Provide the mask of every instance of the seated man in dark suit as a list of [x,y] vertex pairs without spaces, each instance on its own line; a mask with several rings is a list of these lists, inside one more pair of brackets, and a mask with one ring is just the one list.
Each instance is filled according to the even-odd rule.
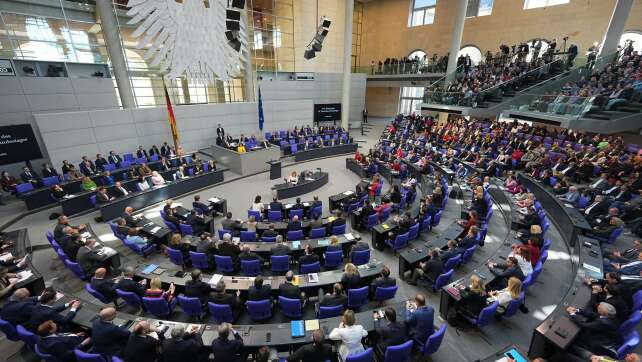
[[[248,359],[243,350],[243,340],[238,332],[234,330],[229,323],[223,323],[218,326],[218,338],[212,342],[212,350],[215,360],[219,361],[244,362]],[[234,339],[229,339],[230,332],[234,337]]]
[[299,219],[298,215],[294,215],[291,221],[288,222],[288,231],[292,231],[301,230],[301,223],[299,220]]
[[51,320],[47,320],[38,326],[37,333],[40,338],[38,342],[38,347],[41,352],[54,356],[58,361],[71,361],[75,360],[74,349],[78,349],[83,350],[90,345],[91,338],[84,338],[82,333],[77,334],[63,333],[59,333],[58,326]]
[[249,246],[250,245],[244,245],[242,249],[242,251],[239,255],[239,260],[258,260],[261,266],[264,264],[264,259],[256,253],[252,252]]
[[346,221],[342,214],[341,210],[336,210],[334,214],[335,214],[335,219],[328,223],[328,233],[332,233],[334,228],[342,226],[346,224]]
[[301,291],[299,287],[293,284],[294,275],[292,271],[288,271],[286,274],[286,281],[279,286],[279,295],[291,299],[300,299],[304,302],[305,293]]
[[[333,289],[332,293],[328,293],[319,298],[320,300],[319,305],[322,306],[327,307],[341,305],[345,307],[347,304],[347,296],[343,292],[343,288],[340,282],[333,285]],[[319,289],[320,293],[322,293],[322,289]]]
[[104,356],[116,356],[121,354],[127,342],[131,332],[126,328],[112,324],[117,315],[116,309],[112,307],[102,309],[99,313],[99,318],[93,321],[92,326],[92,341],[93,343],[92,352],[100,354]]
[[310,245],[306,244],[304,248],[304,255],[303,255],[299,257],[299,266],[311,264],[318,262],[319,262],[319,257],[313,251]]
[[116,290],[116,285],[112,279],[106,279],[107,270],[104,268],[97,268],[92,278],[90,283],[94,290],[98,291],[100,293],[106,298],[111,301],[115,302],[117,298]]
[[198,268],[191,271],[191,279],[185,283],[185,289],[184,296],[189,297],[198,298],[202,305],[206,305],[208,301],[210,293],[212,290],[209,284],[202,281],[201,278],[201,272]]
[[383,288],[395,286],[397,281],[392,277],[390,277],[390,270],[387,266],[383,266],[379,277],[378,277],[371,283],[370,288],[370,296],[374,296],[377,288],[379,287]]
[[280,202],[279,202],[277,197],[275,195],[273,199],[273,200],[269,205],[269,209],[272,211],[282,211],[283,209],[283,204]]
[[417,294],[415,297],[410,309],[407,309],[406,313],[405,324],[408,329],[409,335],[411,337],[416,341],[424,344],[427,339],[434,331],[434,311],[432,307],[425,305],[425,296],[421,294]]
[[85,243],[78,251],[76,259],[78,263],[86,275],[90,275],[94,274],[96,269],[97,269],[104,264],[104,259],[98,252],[95,248],[97,242],[93,239],[88,239]]
[[524,279],[525,276],[523,274],[516,258],[511,256],[512,257],[508,257],[505,263],[494,263],[489,261],[487,264],[490,272],[494,275],[494,279],[487,284],[486,289],[489,290],[499,290],[505,288],[508,284],[508,280],[512,277],[517,277],[520,281]]
[[113,151],[110,151],[108,157],[109,163],[116,165],[116,167],[120,167],[119,166],[122,161],[122,160],[121,156],[120,156]]
[[464,249],[458,246],[456,241],[451,239],[447,242],[446,249],[444,250],[440,253],[440,257],[442,261],[446,262],[451,258],[456,256],[464,252]]
[[211,294],[210,299],[212,303],[230,306],[235,317],[237,319],[241,311],[240,294],[240,290],[236,290],[236,296],[226,293],[226,286],[225,282],[221,280],[217,283],[216,287],[215,292]]
[[330,344],[324,343],[325,335],[321,329],[313,331],[313,344],[307,344],[299,348],[291,355],[287,359],[288,362],[320,362],[331,361],[335,359],[335,355]]
[[[77,300],[73,300],[63,305],[54,306],[56,299],[56,291],[47,287],[40,297],[40,303],[36,305],[32,308],[30,317],[24,326],[29,330],[35,332],[38,326],[45,321],[51,320],[57,324],[62,329],[66,328],[68,324],[75,316],[77,311],[80,307],[81,303]],[[64,316],[59,313],[68,308],[71,310]]]
[[[123,360],[128,361],[150,362],[154,362],[158,360],[161,345],[164,340],[164,333],[167,327],[160,325],[158,329],[145,320],[140,320],[133,328],[126,345],[122,354]],[[153,332],[159,338],[155,338],[152,334]]]
[[235,269],[238,269],[239,263],[239,259],[240,249],[238,245],[232,243],[230,234],[226,233],[223,237],[223,242],[218,245],[218,255],[223,256],[230,256],[234,265]]
[[218,251],[216,244],[209,233],[202,233],[196,246],[196,252],[203,253],[207,255],[209,260],[213,260],[213,255],[215,255]]
[[186,219],[186,223],[190,225],[195,235],[199,235],[208,229],[209,225],[205,223],[204,217],[200,215],[193,208],[190,212]]
[[39,184],[39,180],[40,178],[38,174],[34,171],[29,168],[29,167],[25,166],[24,168],[23,166],[23,171],[20,175],[21,180],[25,183],[32,183],[36,188]]
[[82,161],[79,166],[80,172],[86,176],[90,176],[96,174],[97,172],[96,165],[95,167],[94,163],[85,156],[82,156]]
[[254,281],[254,285],[250,286],[248,289],[248,300],[253,301],[268,300],[272,301],[272,290],[270,285],[263,285],[263,279],[261,276],[257,276]]
[[623,339],[618,330],[619,325],[616,319],[616,311],[614,307],[608,303],[602,301],[597,308],[597,313],[573,307],[568,307],[567,311],[571,320],[577,324],[581,329],[580,333],[569,348],[568,353],[578,357],[582,360],[589,361],[592,355],[605,355],[611,357],[616,357],[613,352],[617,350],[623,343]]
[[232,213],[228,212],[225,219],[221,221],[222,228],[231,232],[233,237],[239,235],[239,230],[241,226],[241,223],[237,220],[233,220],[232,217]]
[[377,312],[373,313],[375,318],[374,325],[378,338],[376,345],[377,353],[381,356],[383,356],[388,346],[398,345],[406,342],[408,338],[406,327],[403,323],[396,322],[396,313],[394,309],[388,306],[384,311],[384,316],[385,320],[380,319]]
[[275,230],[275,225],[271,223],[270,223],[267,230],[263,231],[261,237],[275,237],[279,235]]
[[14,326],[20,324],[24,324],[30,319],[33,308],[37,305],[39,297],[31,297],[27,288],[20,288],[15,290],[11,296],[3,306],[0,312],[0,318],[10,323]]
[[207,361],[207,353],[203,351],[203,343],[198,326],[193,326],[195,327],[187,332],[182,326],[177,326],[172,329],[170,339],[166,339],[162,344],[162,350],[163,362],[181,362],[190,361],[203,362]]
[[134,273],[134,269],[130,266],[124,268],[123,277],[118,281],[116,285],[116,289],[128,292],[134,293],[140,297],[144,297],[146,290],[147,279],[142,279],[139,283],[133,280]]
[[464,249],[464,251],[478,244],[478,242],[476,238],[478,231],[478,227],[476,226],[471,226],[466,235],[458,242],[458,246],[463,249]]
[[111,197],[107,192],[107,189],[103,186],[99,186],[97,189],[96,196],[96,200],[97,204],[105,204],[115,200],[115,197]]
[[193,205],[192,203],[193,208],[202,210],[206,215],[210,215],[212,213],[213,209],[212,205],[207,205],[200,201],[200,195],[195,195]]
[[271,248],[270,252],[272,256],[281,256],[288,255],[291,253],[291,249],[286,243],[281,235],[277,235],[276,240],[276,245]]
[[63,237],[57,239],[59,243],[65,254],[72,261],[76,262],[78,252],[81,247],[79,239],[80,236],[78,230],[68,226],[63,229]]
[[126,207],[122,216],[123,219],[125,219],[127,226],[133,227],[137,226],[137,222],[133,215],[134,209],[133,207],[129,206],[127,207]]
[[292,207],[291,210],[303,210],[304,208],[304,206],[302,202],[300,197],[297,197],[295,201],[295,203]]
[[97,154],[96,157],[96,159],[94,163],[96,167],[99,171],[104,171],[104,165],[109,163],[108,162],[107,159],[104,158],[101,154]]
[[411,271],[406,271],[403,276],[408,283],[412,285],[417,285],[417,279],[421,278],[426,279],[429,283],[434,283],[437,279],[443,272],[444,264],[439,256],[439,252],[437,248],[433,248],[429,253],[430,257],[426,262],[420,262],[419,267]]

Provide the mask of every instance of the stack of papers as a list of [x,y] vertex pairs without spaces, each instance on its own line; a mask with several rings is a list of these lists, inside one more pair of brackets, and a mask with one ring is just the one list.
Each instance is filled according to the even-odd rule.
[[312,273],[308,274],[308,279],[309,283],[318,283],[319,279],[319,278],[317,273]]
[[155,227],[150,230],[151,233],[155,233],[161,229],[160,225]]
[[305,323],[305,330],[309,332],[319,329],[319,320],[317,319],[312,319],[310,320],[306,320]]
[[218,197],[213,197],[214,198],[210,198],[208,201],[213,203],[217,203],[220,202],[220,199],[216,198]]
[[221,274],[214,274],[209,281],[210,286],[211,285],[215,285],[222,279],[223,275]]
[[601,273],[601,269],[595,266],[591,265],[587,263],[583,263],[582,266],[584,268],[590,271],[597,273]]
[[349,196],[355,193],[351,190],[349,190],[344,192],[343,191],[343,195]]
[[352,233],[346,233],[348,234],[344,234],[344,235],[348,241],[352,241],[356,239],[355,238]]

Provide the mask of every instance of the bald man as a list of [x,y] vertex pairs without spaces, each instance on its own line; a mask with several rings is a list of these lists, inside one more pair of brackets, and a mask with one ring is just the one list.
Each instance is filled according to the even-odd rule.
[[[148,321],[142,320],[135,325],[123,352],[123,359],[126,361],[149,362],[157,361],[159,348],[164,339],[164,331],[167,329],[157,330],[156,326],[151,326]],[[153,332],[158,332],[158,339],[148,335]]]
[[92,324],[92,339],[94,345],[92,351],[105,356],[115,356],[120,355],[128,341],[130,334],[129,330],[120,326],[114,325],[113,322],[117,315],[116,309],[112,307],[108,307],[101,310],[97,319]]
[[106,278],[107,270],[102,267],[96,270],[92,278],[90,283],[94,290],[98,291],[101,294],[108,300],[116,303],[117,295],[115,290],[116,286],[114,282],[111,278]]
[[20,288],[16,290],[8,300],[2,307],[0,311],[0,318],[14,325],[23,324],[29,320],[33,307],[37,304],[39,297],[31,297],[29,291],[25,288]]
[[434,332],[434,311],[432,307],[426,305],[425,295],[417,294],[414,299],[409,303],[411,307],[407,309],[406,314],[405,323],[410,336],[415,340],[419,342],[424,341]]
[[127,206],[124,211],[122,217],[126,222],[127,226],[132,227],[136,227],[137,223],[133,216],[134,208],[130,206]]

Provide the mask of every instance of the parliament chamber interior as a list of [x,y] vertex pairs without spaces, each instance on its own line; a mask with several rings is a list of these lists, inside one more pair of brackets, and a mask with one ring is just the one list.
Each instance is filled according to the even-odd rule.
[[486,362],[565,361],[594,362],[641,361],[642,302],[642,0],[4,0],[0,6],[0,362],[91,362],[264,361],[342,362],[481,361]]

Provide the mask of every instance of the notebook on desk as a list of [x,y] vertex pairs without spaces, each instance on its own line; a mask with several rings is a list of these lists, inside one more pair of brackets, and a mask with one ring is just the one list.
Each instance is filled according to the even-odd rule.
[[309,332],[319,329],[319,320],[317,319],[312,319],[310,320],[306,320],[305,323],[305,330]]
[[143,269],[142,273],[145,274],[150,274],[156,270],[159,266],[160,265],[154,264],[149,264]]

